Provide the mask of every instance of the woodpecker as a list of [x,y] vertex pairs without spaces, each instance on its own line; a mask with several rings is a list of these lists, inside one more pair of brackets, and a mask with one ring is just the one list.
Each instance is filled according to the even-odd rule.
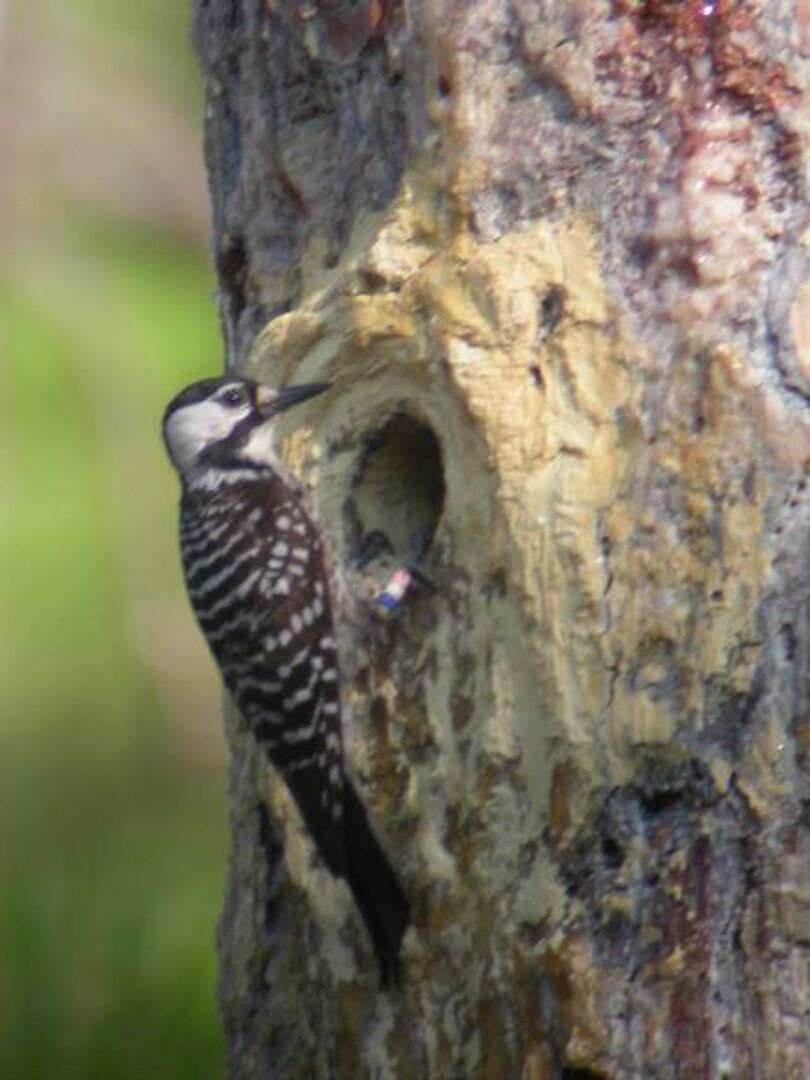
[[342,745],[340,678],[328,569],[318,527],[306,507],[302,489],[282,465],[274,450],[274,421],[284,411],[325,391],[329,384],[294,385],[273,389],[249,379],[227,376],[203,380],[186,388],[168,404],[163,419],[163,435],[169,456],[181,479],[180,546],[186,585],[194,612],[229,692],[251,730],[291,792],[319,854],[331,873],[347,882],[370,934],[383,986],[395,985],[400,979],[400,946],[409,918],[408,905],[397,878],[371,828],[363,804],[345,768]]

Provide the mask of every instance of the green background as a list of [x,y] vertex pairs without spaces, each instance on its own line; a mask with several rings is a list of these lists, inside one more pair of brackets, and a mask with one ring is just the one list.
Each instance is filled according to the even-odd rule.
[[0,113],[0,233],[4,238],[0,269],[0,1076],[14,1080],[81,1078],[203,1078],[224,1076],[223,1053],[214,1008],[214,934],[223,891],[226,852],[225,753],[220,732],[218,682],[182,595],[175,539],[177,484],[164,458],[158,430],[163,405],[183,384],[222,367],[214,288],[207,252],[208,211],[201,157],[199,76],[188,40],[188,5],[116,0],[17,0],[0,26],[0,58],[6,78]]

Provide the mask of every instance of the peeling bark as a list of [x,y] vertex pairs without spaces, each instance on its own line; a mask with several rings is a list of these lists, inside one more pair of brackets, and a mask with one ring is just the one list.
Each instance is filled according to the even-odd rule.
[[363,530],[386,528],[402,561],[414,530],[437,527],[426,567],[439,591],[414,595],[387,621],[367,601],[369,582],[346,567],[342,637],[354,767],[416,913],[405,946],[406,985],[398,996],[377,991],[369,948],[345,890],[318,866],[295,814],[235,717],[229,718],[233,850],[220,938],[220,993],[233,1077],[804,1077],[810,1057],[810,839],[810,596],[807,471],[810,454],[810,282],[806,246],[808,4],[740,3],[317,0],[307,5],[255,0],[196,0],[196,37],[208,93],[206,136],[223,328],[230,364],[275,382],[333,380],[335,389],[312,405],[313,429],[290,431],[284,452],[306,479],[341,566]]

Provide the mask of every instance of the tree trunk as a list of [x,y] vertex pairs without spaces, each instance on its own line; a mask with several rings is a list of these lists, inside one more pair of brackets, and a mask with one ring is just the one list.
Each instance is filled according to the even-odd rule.
[[208,93],[206,130],[222,320],[230,364],[277,383],[331,379],[335,387],[312,406],[312,430],[290,429],[284,453],[313,489],[313,499],[341,566],[363,531],[386,530],[402,564],[414,533],[436,531],[424,565],[437,590],[412,591],[388,619],[367,598],[389,571],[346,572],[348,601],[341,627],[351,757],[378,830],[413,902],[402,991],[380,992],[368,943],[346,890],[318,864],[288,799],[236,718],[229,718],[233,850],[220,938],[220,993],[233,1077],[806,1077],[810,1060],[809,609],[810,292],[805,245],[810,3],[754,0],[670,3],[455,0],[196,0],[196,37]]

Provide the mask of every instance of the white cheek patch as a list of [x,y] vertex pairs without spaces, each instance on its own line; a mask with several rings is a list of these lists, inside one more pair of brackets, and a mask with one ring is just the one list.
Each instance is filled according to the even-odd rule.
[[237,424],[249,413],[249,406],[239,410],[228,409],[215,400],[206,400],[179,409],[171,415],[166,424],[166,437],[172,459],[181,472],[191,469],[197,462],[200,452],[207,446],[226,438]]
[[246,459],[278,468],[278,461],[275,448],[274,427],[273,422],[266,422],[256,427],[251,433],[243,448],[241,456]]

